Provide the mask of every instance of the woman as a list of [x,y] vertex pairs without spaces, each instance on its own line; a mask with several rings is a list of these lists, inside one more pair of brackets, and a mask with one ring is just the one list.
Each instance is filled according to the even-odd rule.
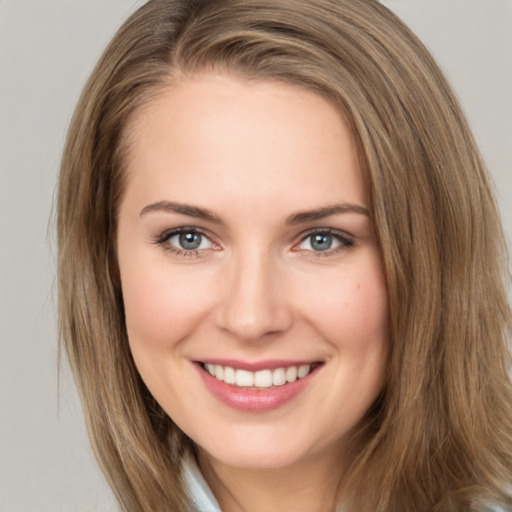
[[511,319],[504,286],[506,263],[500,222],[483,163],[456,100],[430,55],[412,33],[380,3],[366,0],[152,1],[148,2],[125,23],[106,50],[86,86],[71,125],[62,163],[58,204],[60,317],[62,336],[75,374],[96,455],[124,510],[147,511],[329,510],[416,511],[484,510],[512,505],[512,419],[507,338]]

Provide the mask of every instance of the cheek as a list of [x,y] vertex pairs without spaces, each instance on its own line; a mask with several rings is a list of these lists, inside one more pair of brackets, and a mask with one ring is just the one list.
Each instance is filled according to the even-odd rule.
[[176,344],[197,326],[208,308],[210,295],[206,281],[200,276],[174,269],[171,272],[167,264],[152,265],[140,266],[137,272],[127,272],[121,277],[124,303],[125,307],[127,331],[131,345],[142,344],[149,349],[164,350],[170,346]]
[[330,276],[323,282],[316,283],[319,293],[311,294],[302,301],[302,307],[304,314],[323,336],[330,343],[346,350],[360,351],[364,348],[379,348],[387,340],[388,330],[388,306],[387,291],[383,275],[379,264],[364,266],[360,269],[351,267],[347,272],[342,271],[336,276]]

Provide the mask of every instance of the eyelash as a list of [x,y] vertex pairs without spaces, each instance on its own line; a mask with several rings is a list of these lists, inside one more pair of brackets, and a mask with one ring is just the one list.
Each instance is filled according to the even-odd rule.
[[[156,237],[153,243],[164,248],[166,250],[178,257],[185,258],[195,258],[203,256],[204,249],[187,249],[179,248],[174,245],[167,243],[171,238],[177,235],[184,234],[200,235],[205,238],[216,248],[219,246],[202,230],[194,227],[182,227],[165,231]],[[315,235],[331,236],[339,243],[338,247],[318,251],[310,250],[306,250],[309,256],[314,257],[324,257],[333,255],[343,250],[349,249],[355,245],[354,239],[346,233],[330,228],[317,228],[308,231],[302,234],[298,243],[294,245],[292,250],[299,253],[301,249],[297,247],[301,245],[310,238]]]
[[325,235],[333,237],[339,243],[339,247],[331,248],[321,251],[307,250],[308,256],[315,257],[325,257],[334,255],[344,250],[352,248],[355,244],[354,238],[347,233],[329,228],[315,228],[304,233],[301,237],[299,243],[294,246],[294,251],[299,252],[300,248],[296,248],[315,235]]
[[218,247],[212,240],[203,230],[193,227],[181,227],[165,231],[161,234],[157,236],[154,242],[157,245],[162,246],[164,250],[168,251],[174,255],[183,258],[195,258],[203,256],[202,250],[194,249],[185,249],[177,247],[167,242],[174,236],[182,234],[188,234],[199,235],[207,239],[213,246]]

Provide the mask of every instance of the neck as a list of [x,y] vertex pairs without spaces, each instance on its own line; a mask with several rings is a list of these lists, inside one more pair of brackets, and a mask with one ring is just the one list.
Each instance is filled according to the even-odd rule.
[[279,512],[289,510],[296,512],[334,512],[336,508],[339,483],[342,473],[341,456],[337,453],[328,453],[313,455],[304,460],[282,468],[241,468],[228,466],[200,450],[199,457],[200,467],[204,477],[215,496],[223,512]]

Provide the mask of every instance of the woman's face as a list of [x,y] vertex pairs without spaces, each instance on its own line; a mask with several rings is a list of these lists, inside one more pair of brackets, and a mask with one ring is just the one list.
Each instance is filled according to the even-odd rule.
[[380,255],[370,221],[353,142],[341,115],[325,100],[312,92],[275,82],[250,82],[228,76],[206,75],[182,81],[152,101],[132,122],[126,190],[119,210],[118,255],[129,340],[135,363],[146,385],[169,416],[215,460],[236,467],[283,467],[316,456],[340,454],[351,432],[381,391],[387,352],[388,302]]

